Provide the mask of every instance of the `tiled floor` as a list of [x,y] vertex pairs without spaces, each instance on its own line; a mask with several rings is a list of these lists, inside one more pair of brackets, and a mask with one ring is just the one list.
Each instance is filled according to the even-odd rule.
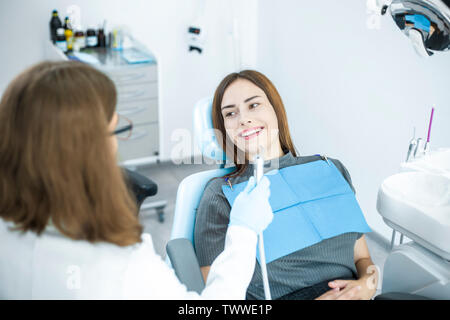
[[[165,211],[165,220],[162,224],[158,220],[154,210],[141,211],[140,216],[142,224],[144,225],[145,231],[151,234],[154,242],[155,249],[164,259],[166,255],[165,247],[170,237],[171,228],[173,221],[177,189],[180,182],[186,177],[194,173],[217,168],[217,165],[195,164],[186,164],[176,165],[170,162],[155,164],[150,166],[138,168],[138,172],[152,179],[158,186],[158,195],[147,199],[147,201],[167,200],[167,204]],[[385,261],[389,251],[389,243],[381,237],[374,233],[366,234],[366,239],[373,262],[378,266],[380,271],[382,272]],[[381,288],[381,280],[378,287]],[[380,278],[382,280],[382,273]]]

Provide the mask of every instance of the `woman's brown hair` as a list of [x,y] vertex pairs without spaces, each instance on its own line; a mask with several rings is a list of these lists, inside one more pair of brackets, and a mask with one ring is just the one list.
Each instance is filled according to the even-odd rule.
[[140,242],[142,228],[136,215],[136,204],[127,187],[110,145],[108,126],[114,114],[116,102],[116,90],[113,82],[98,70],[79,62],[66,61],[62,62],[44,62],[27,69],[13,80],[6,90],[0,102],[0,217],[15,224],[15,229],[41,234],[50,222],[63,234],[71,238],[93,242],[104,241],[124,246]]
[[224,119],[221,110],[222,99],[227,88],[235,81],[239,79],[244,79],[249,81],[263,90],[274,109],[277,119],[279,131],[279,137],[281,148],[285,153],[290,151],[295,158],[297,154],[290,135],[286,113],[282,100],[276,88],[268,78],[260,72],[252,70],[245,70],[237,73],[231,73],[223,79],[215,91],[212,108],[212,116],[214,129],[220,132],[218,140],[228,156],[233,155],[233,162],[237,169],[223,177],[233,177],[241,175],[245,171],[248,166],[248,159],[238,159],[240,152],[237,147],[227,136],[224,124]]

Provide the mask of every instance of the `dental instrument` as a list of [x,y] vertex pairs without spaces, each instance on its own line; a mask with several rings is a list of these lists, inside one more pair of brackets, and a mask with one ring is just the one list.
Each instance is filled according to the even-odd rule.
[[[267,270],[266,263],[264,245],[263,235],[261,232],[258,236],[258,241],[259,253],[260,261],[259,261],[261,268],[263,283],[264,287],[265,299],[267,300],[271,300],[271,295],[268,280]],[[263,155],[264,149],[260,146],[260,153],[255,156],[254,160],[255,164],[254,169],[254,176],[257,185],[264,174],[264,160]]]
[[418,138],[417,141],[414,151],[414,158],[418,157],[417,156],[417,151],[420,150],[422,143],[423,139],[422,138]]
[[409,159],[411,155],[412,154],[414,149],[414,157],[417,150],[417,146],[418,144],[416,139],[415,138],[415,126],[413,129],[413,137],[410,141],[407,155],[405,163],[406,161],[407,163]]
[[424,153],[427,153],[429,148],[430,136],[432,123],[434,112],[434,107],[432,107],[430,119],[429,124],[428,131],[427,140],[425,144],[424,151]]
[[[417,153],[421,148],[421,144],[423,140],[424,139],[420,138],[415,139],[415,128],[414,126],[413,137],[410,141],[410,142],[406,159],[405,163],[409,161],[411,157],[412,154],[415,159],[417,157]],[[430,137],[431,133],[431,129],[434,112],[434,107],[432,107],[431,114],[429,122],[427,138],[423,150],[419,152],[419,155],[426,155],[429,150]]]

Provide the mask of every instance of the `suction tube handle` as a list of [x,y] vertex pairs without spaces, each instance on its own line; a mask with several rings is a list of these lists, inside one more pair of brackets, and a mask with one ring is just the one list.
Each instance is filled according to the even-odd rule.
[[[260,263],[261,269],[264,288],[265,298],[267,300],[271,300],[271,296],[269,284],[268,279],[266,263],[264,245],[263,236],[262,231],[258,236],[259,255],[260,259]],[[261,180],[264,174],[264,160],[261,155],[257,155],[254,160],[255,160],[254,174],[256,185]]]

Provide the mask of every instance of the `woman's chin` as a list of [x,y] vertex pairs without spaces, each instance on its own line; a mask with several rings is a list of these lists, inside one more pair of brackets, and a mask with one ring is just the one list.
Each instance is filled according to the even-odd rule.
[[245,155],[248,160],[252,160],[253,158],[261,152],[265,155],[268,149],[268,147],[266,142],[265,141],[261,141],[261,139],[256,139],[253,141],[238,141],[234,142],[237,144],[238,149],[245,152]]
[[[261,153],[259,152],[265,152],[261,148],[262,145],[255,145],[253,146],[248,146],[250,147],[246,149],[246,153],[249,160],[251,160],[257,155]],[[264,148],[265,150],[265,146],[263,146]]]

